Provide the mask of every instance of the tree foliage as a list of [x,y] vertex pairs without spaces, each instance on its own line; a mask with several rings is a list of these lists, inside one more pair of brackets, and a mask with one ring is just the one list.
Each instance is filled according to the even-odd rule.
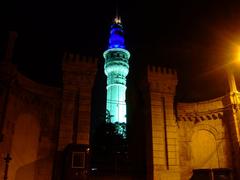
[[127,150],[128,146],[127,147],[126,128],[126,123],[111,123],[111,117],[109,113],[108,112],[106,116],[106,120],[97,126],[95,133],[93,136],[92,145],[93,160],[97,166],[102,166],[102,168],[114,168],[116,163],[116,157],[118,157],[127,154]]

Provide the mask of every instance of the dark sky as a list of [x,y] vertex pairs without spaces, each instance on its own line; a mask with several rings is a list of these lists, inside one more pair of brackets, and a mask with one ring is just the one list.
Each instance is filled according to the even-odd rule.
[[[185,1],[174,0],[164,1],[151,1],[153,0],[141,1],[119,0],[117,4],[125,28],[127,45],[135,65],[140,64],[144,67],[147,63],[176,68],[179,75],[178,98],[184,100],[189,100],[206,99],[223,95],[226,91],[226,81],[224,77],[223,65],[227,63],[230,52],[233,45],[240,43],[240,1],[187,0]],[[79,0],[77,1],[20,1],[16,2],[10,1],[8,3],[1,5],[1,15],[0,19],[1,25],[1,44],[4,44],[4,38],[7,31],[14,30],[18,32],[18,38],[15,50],[14,61],[22,72],[37,81],[52,85],[57,86],[61,80],[60,76],[62,55],[64,51],[68,51],[77,52],[84,55],[102,56],[102,52],[106,49],[108,38],[110,25],[116,10],[116,1],[105,0],[101,1],[85,1]]]

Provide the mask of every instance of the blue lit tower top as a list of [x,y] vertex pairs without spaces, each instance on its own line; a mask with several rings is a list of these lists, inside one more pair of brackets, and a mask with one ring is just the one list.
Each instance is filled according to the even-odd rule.
[[121,23],[121,18],[117,16],[116,16],[114,20],[114,22],[111,27],[109,42],[109,49],[114,48],[125,48],[124,38],[124,34],[123,27]]
[[120,122],[121,123],[126,123],[126,115],[127,117],[126,109],[126,105],[125,96],[127,87],[126,86],[126,77],[129,71],[129,64],[128,62],[130,57],[130,53],[126,50],[125,46],[124,37],[124,33],[123,28],[120,17],[116,16],[111,27],[108,48],[103,54],[105,61],[104,67],[104,71],[107,77],[107,102],[106,106],[107,112],[110,118],[112,123]]

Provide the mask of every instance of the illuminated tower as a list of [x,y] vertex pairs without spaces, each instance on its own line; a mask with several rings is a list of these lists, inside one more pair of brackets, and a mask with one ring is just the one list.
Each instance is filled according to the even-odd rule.
[[120,122],[121,123],[126,123],[126,103],[125,99],[126,89],[126,77],[129,71],[129,66],[128,61],[130,57],[130,53],[125,49],[124,36],[123,28],[120,17],[116,16],[112,25],[111,24],[111,28],[109,40],[109,44],[108,48],[103,54],[105,61],[104,67],[104,71],[107,77],[107,99],[106,104],[107,112],[110,115],[112,123]]

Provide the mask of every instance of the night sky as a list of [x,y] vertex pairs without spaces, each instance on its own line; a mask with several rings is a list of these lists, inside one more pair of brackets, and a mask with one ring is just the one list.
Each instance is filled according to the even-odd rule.
[[[1,5],[0,29],[1,35],[1,48],[3,48],[6,40],[6,33],[10,30],[18,31],[18,37],[15,49],[14,60],[21,72],[32,79],[45,84],[55,86],[60,86],[61,78],[61,63],[63,52],[68,51],[74,52],[84,55],[90,55],[102,58],[102,53],[107,47],[110,25],[116,12],[116,3],[125,28],[127,46],[132,55],[133,66],[140,66],[144,67],[147,63],[175,68],[178,70],[179,77],[179,81],[177,97],[181,100],[187,101],[196,100],[203,100],[220,96],[225,94],[227,85],[223,66],[230,60],[229,55],[234,45],[240,43],[240,1],[223,1],[195,0],[181,1],[177,0],[167,1],[137,1],[123,0],[118,2],[109,0],[101,1],[53,1],[45,2],[25,1],[11,2]],[[240,73],[236,73],[237,77]]]

